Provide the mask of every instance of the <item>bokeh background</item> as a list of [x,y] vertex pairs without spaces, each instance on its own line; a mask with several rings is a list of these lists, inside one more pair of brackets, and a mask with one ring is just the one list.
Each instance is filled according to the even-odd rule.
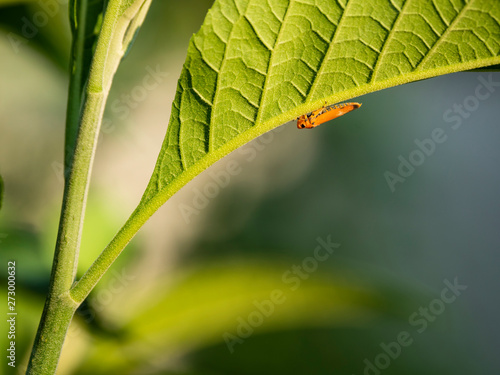
[[[167,374],[171,375],[266,374],[350,375],[407,374],[494,374],[500,367],[499,285],[500,165],[500,90],[496,86],[487,100],[472,100],[481,77],[500,82],[500,73],[457,73],[359,97],[363,108],[312,131],[297,131],[294,121],[256,140],[217,163],[171,198],[140,232],[77,314],[65,346],[58,374]],[[1,301],[6,301],[6,261],[17,261],[17,367],[13,372],[2,355],[0,373],[23,373],[47,291],[63,185],[61,175],[69,45],[67,10],[62,4],[28,38],[20,39],[43,8],[39,2],[0,1],[0,172],[6,182],[5,201],[0,217]],[[155,1],[131,52],[121,66],[114,83],[97,152],[87,212],[79,267],[81,275],[120,227],[138,202],[151,174],[166,128],[178,78],[191,34],[198,30],[212,0]],[[403,181],[390,190],[384,172],[397,173],[400,155],[406,159],[417,148],[415,140],[428,139],[436,128],[442,128],[448,138]],[[286,274],[313,255],[319,238],[340,244],[328,259],[321,262],[292,290]],[[463,103],[476,104],[456,130],[446,118],[446,112]],[[468,286],[450,303],[439,302],[447,280]],[[283,291],[285,302],[273,305],[272,312],[263,317],[256,306],[266,304],[273,290]],[[231,161],[239,172],[213,190],[216,175],[222,175]],[[146,90],[143,81],[152,71],[161,71],[155,88]],[[391,343],[407,331],[411,343],[397,351]],[[0,343],[7,349],[6,322],[2,317]],[[248,336],[229,346],[224,340],[239,333]],[[209,185],[215,193],[205,201],[198,195]],[[392,358],[385,354],[383,346],[394,348]]]

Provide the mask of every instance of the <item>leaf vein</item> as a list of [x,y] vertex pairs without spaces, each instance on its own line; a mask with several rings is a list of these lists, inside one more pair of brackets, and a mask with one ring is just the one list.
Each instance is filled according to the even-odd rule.
[[386,37],[380,53],[377,58],[375,65],[373,68],[371,78],[369,83],[375,82],[384,58],[390,54],[387,50],[389,48],[390,42],[398,31],[398,26],[405,14],[405,10],[407,6],[411,0],[407,0],[403,5],[400,10],[398,15],[395,20],[390,31]]
[[416,71],[423,70],[425,63],[435,54],[438,47],[444,42],[446,37],[452,32],[454,31],[453,28],[465,15],[468,8],[473,1],[469,1],[471,2],[466,3],[462,8],[457,14],[454,19],[450,24],[448,28],[443,32],[439,38],[428,52],[423,58],[417,66]]
[[336,45],[336,40],[338,36],[341,29],[343,23],[348,16],[347,13],[349,9],[349,5],[352,4],[352,1],[348,1],[337,24],[328,48],[326,52],[323,56],[321,63],[310,89],[308,94],[306,98],[306,102],[309,101],[316,88],[316,86],[319,81],[319,79],[323,73],[323,70],[328,60],[328,56],[334,48],[332,47]]
[[[220,72],[218,73],[213,102],[214,106],[217,102],[218,96],[220,92],[220,87],[221,81],[220,83],[222,73],[224,70],[225,63],[227,62],[227,57],[228,45],[235,28],[234,26],[237,21],[231,25],[232,26],[231,30],[229,34],[228,42],[225,46],[221,64]],[[211,112],[210,118],[210,122],[208,132],[208,152],[212,151],[213,146],[215,142],[214,139],[214,134],[213,130],[214,124],[214,111]],[[240,19],[244,16],[240,14]]]
[[289,9],[292,7],[291,2],[289,2],[284,15],[283,20],[280,25],[276,39],[274,44],[274,48],[271,51],[271,56],[270,56],[267,68],[267,75],[266,73],[260,100],[259,109],[257,112],[257,117],[256,117],[254,125],[258,125],[261,120],[263,112],[263,104],[265,103],[265,99],[270,75],[271,77],[270,71],[274,65],[273,64],[274,58],[276,55],[274,52],[275,49],[279,44],[280,39],[282,35],[283,26],[286,22],[289,13]]

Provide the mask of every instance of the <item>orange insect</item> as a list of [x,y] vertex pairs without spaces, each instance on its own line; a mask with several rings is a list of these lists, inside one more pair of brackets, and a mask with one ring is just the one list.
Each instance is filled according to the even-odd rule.
[[297,129],[311,129],[322,124],[323,123],[331,120],[341,116],[354,110],[360,107],[362,103],[353,102],[351,103],[344,103],[335,105],[325,106],[320,109],[299,117],[297,120]]

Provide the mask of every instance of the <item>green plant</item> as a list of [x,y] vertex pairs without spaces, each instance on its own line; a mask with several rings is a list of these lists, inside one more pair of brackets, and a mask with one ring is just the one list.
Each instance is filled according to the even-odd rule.
[[396,3],[375,1],[350,1],[344,3],[252,0],[246,1],[216,1],[199,33],[193,37],[188,50],[188,55],[179,83],[166,136],[155,170],[141,202],[123,227],[81,279],[75,283],[76,266],[90,173],[103,111],[115,71],[131,43],[147,12],[150,0],[75,1],[71,3],[71,19],[73,38],[71,80],[67,119],[65,163],[66,179],[64,197],[49,294],[35,343],[28,373],[35,374],[54,373],[67,330],[75,311],[138,230],[162,204],[183,186],[209,166],[243,144],[289,120],[320,107],[380,89],[452,72],[474,69],[500,63],[500,4],[493,1],[472,1],[455,7],[446,1],[430,3],[410,1]]

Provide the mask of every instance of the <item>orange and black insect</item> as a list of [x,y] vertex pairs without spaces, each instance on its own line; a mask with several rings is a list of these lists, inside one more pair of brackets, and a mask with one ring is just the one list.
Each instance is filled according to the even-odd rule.
[[299,117],[297,120],[297,128],[302,129],[310,129],[320,125],[325,122],[329,121],[352,111],[360,107],[361,103],[354,102],[350,103],[344,103],[335,105],[325,106],[320,109]]

